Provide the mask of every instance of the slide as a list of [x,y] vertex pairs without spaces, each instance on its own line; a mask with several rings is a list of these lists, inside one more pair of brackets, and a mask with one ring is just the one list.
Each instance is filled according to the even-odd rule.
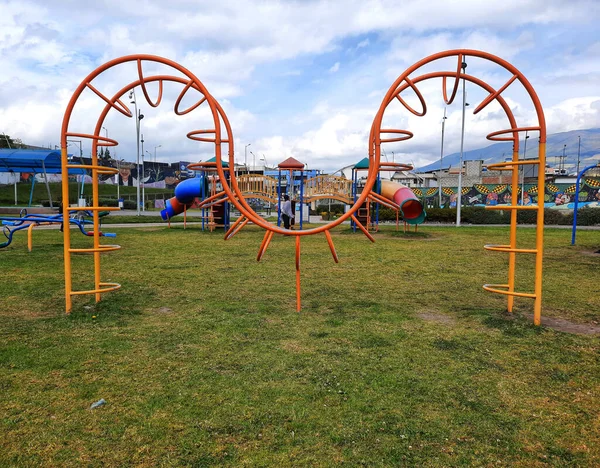
[[411,225],[420,224],[425,220],[426,214],[422,204],[410,188],[402,184],[385,180],[381,180],[381,195],[386,198],[394,202],[400,206],[400,210],[404,221]]
[[204,182],[204,176],[183,180],[175,187],[175,196],[165,202],[165,208],[161,212],[161,216],[163,220],[167,220],[183,212],[186,207],[189,208],[192,204],[195,198],[201,196],[201,187]]

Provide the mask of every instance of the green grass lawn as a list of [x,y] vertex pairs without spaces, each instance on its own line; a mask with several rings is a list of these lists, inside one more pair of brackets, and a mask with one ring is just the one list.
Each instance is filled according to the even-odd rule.
[[[412,466],[600,466],[600,337],[568,334],[533,325],[522,315],[532,313],[532,300],[517,299],[515,320],[505,314],[506,298],[482,291],[482,283],[506,281],[507,255],[483,251],[483,243],[507,243],[508,227],[420,228],[418,235],[397,235],[390,226],[377,234],[375,244],[343,227],[332,233],[341,264],[333,263],[324,235],[302,239],[302,312],[295,313],[294,237],[275,236],[261,264],[254,261],[264,232],[252,226],[225,243],[220,232],[211,233],[179,227],[116,229],[122,250],[103,257],[103,280],[121,282],[123,290],[105,295],[97,306],[90,297],[76,298],[73,314],[64,316],[62,241],[59,231],[35,231],[33,253],[27,253],[25,234],[0,253],[2,271],[0,318],[0,466]],[[600,258],[592,253],[600,248],[600,232],[580,230],[576,247],[570,246],[570,230],[546,229],[544,315],[588,324],[600,320]],[[81,255],[73,259],[77,287],[90,287],[92,258]],[[521,289],[532,287],[533,256],[523,256],[516,275]],[[532,245],[534,229],[521,229],[521,246]],[[89,245],[90,239],[74,234],[74,245]],[[107,405],[90,411],[91,403],[104,398]]]

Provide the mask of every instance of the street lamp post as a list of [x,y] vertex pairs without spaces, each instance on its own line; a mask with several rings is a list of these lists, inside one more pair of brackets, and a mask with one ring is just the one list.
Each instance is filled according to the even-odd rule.
[[253,169],[254,171],[256,167],[255,162],[255,158],[256,158],[255,154],[251,151],[249,152],[252,154],[253,158]]
[[[141,114],[141,110],[138,110],[137,105],[135,93],[135,89],[130,90],[129,98],[131,99],[130,103],[134,104],[135,108],[136,122],[136,160],[138,180],[136,193],[137,197],[137,216],[140,216],[140,185],[141,181],[140,166],[140,128],[141,120],[144,116]],[[142,156],[143,159],[143,153]]]
[[[162,147],[162,145],[159,145],[154,147],[154,163],[156,166],[156,149]],[[155,169],[156,171],[156,168]]]
[[[525,204],[524,203],[524,195],[525,175],[525,165],[522,165],[521,170],[522,170],[522,174],[521,195],[521,205]],[[524,148],[523,157],[524,161],[526,159],[526,155],[527,141],[529,137],[528,135],[528,131],[526,131],[525,137]]]
[[577,166],[577,170],[576,175],[580,174],[579,173],[580,167],[580,158],[581,140],[581,136],[578,136],[578,147]]
[[[463,163],[464,141],[465,117],[466,106],[468,105],[466,102],[466,81],[463,77],[463,89],[462,116],[461,141],[458,183],[457,205],[456,226],[459,227],[461,220],[462,188],[462,167]],[[467,63],[463,61],[461,65],[463,73],[463,75],[466,71]]]
[[144,142],[143,133],[141,136],[141,144],[142,166],[142,175],[140,179],[139,177],[138,184],[138,185],[141,184],[142,196],[142,211],[146,212],[145,211],[145,185],[144,181],[145,175],[144,154]]
[[249,143],[245,145],[245,155],[244,164],[247,172],[248,172],[247,159],[247,147],[251,145],[250,143]]
[[[108,135],[108,131],[106,127],[102,126],[102,129],[104,129],[106,134],[106,138],[108,141],[109,136]],[[117,185],[118,187],[119,179],[119,175],[117,175]],[[119,196],[119,188],[117,189],[118,193],[118,198]],[[93,175],[93,172],[92,173]]]
[[[80,162],[83,166],[83,159],[82,144],[82,140],[68,140],[66,141],[72,143],[76,143],[79,145],[80,153]],[[82,174],[81,177],[80,194],[79,192],[78,198],[82,198],[83,197],[83,193],[84,181],[85,174]]]
[[444,115],[442,121],[441,142],[440,165],[438,177],[438,185],[439,203],[439,207],[442,208],[442,185],[441,180],[442,168],[442,164],[444,148],[444,137],[446,116],[446,107],[444,107]]

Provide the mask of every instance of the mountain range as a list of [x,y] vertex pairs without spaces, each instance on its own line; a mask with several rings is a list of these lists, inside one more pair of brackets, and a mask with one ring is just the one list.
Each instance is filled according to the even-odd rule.
[[[580,160],[580,170],[588,166],[600,163],[600,128],[569,131],[547,135],[546,154],[546,164],[557,169],[565,169],[568,174],[575,173],[577,168],[579,137],[581,137]],[[500,162],[512,157],[512,142],[500,142],[481,148],[463,152],[463,160],[483,160],[485,164]],[[417,169],[417,172],[430,172],[451,167],[458,167],[460,159],[460,153],[453,153],[443,157],[443,159]],[[537,158],[539,142],[537,137],[527,139],[526,153],[528,158]],[[519,148],[523,159],[525,140],[521,138]]]

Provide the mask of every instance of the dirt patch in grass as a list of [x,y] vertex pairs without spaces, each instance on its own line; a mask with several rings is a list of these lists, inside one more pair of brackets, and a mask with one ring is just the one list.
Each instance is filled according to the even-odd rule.
[[404,232],[400,230],[398,231],[393,231],[388,234],[392,237],[414,240],[436,240],[440,238],[428,232],[424,232],[420,231],[417,232],[411,231]]
[[435,312],[423,312],[416,315],[423,320],[430,322],[434,322],[441,323],[447,325],[452,325],[456,323],[456,321],[453,317],[439,313]]
[[600,257],[600,250],[595,250],[597,251],[582,251],[583,256],[584,255],[596,257]]
[[[600,334],[600,326],[592,324],[584,324],[571,322],[565,319],[542,316],[542,325],[555,330],[567,333],[582,335],[596,335]],[[529,320],[533,321],[533,314],[524,314]]]

